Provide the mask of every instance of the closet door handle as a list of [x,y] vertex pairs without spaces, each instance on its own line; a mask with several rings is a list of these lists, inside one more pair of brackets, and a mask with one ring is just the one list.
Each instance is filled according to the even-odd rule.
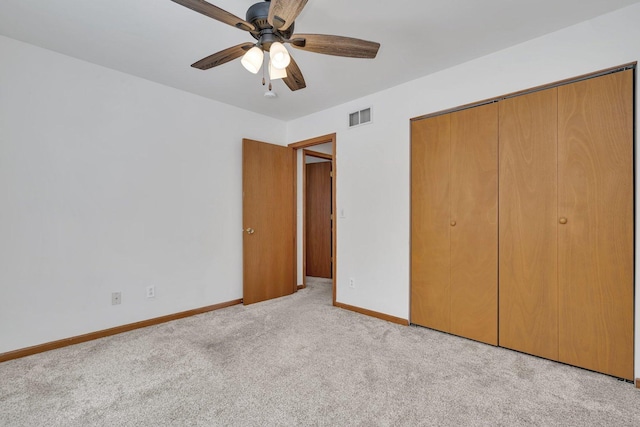
[[451,220],[450,225],[453,227],[455,227],[457,223],[456,222],[455,220]]
[[567,223],[567,218],[563,217],[562,217],[559,219],[559,223],[563,225]]

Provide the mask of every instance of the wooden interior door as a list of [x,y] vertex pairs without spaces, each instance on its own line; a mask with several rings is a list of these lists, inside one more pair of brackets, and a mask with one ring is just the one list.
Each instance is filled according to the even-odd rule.
[[332,193],[331,160],[322,162],[305,164],[305,204],[305,234],[306,276],[326,278],[332,278],[332,221],[331,217],[332,207]]
[[494,345],[498,343],[497,283],[498,265],[498,232],[497,228],[498,210],[498,107],[496,103],[485,105],[460,111],[451,114],[451,215],[450,219],[451,249],[451,333]]
[[634,220],[633,213],[633,71],[629,70],[563,86],[558,89],[559,120],[558,163],[559,186],[558,203],[559,226],[558,245],[559,301],[559,361],[627,379],[633,379],[633,310],[634,306],[633,255]]
[[243,144],[243,303],[249,304],[294,293],[295,283],[295,190],[294,184],[295,170],[294,150],[287,147],[244,139]]
[[558,360],[557,240],[557,87],[504,100],[499,103],[499,246],[500,250],[499,259],[499,342],[500,346],[551,359]]
[[451,323],[450,286],[451,260],[450,255],[450,185],[449,181],[450,167],[450,115],[441,115],[412,122],[411,155],[411,323],[443,331],[449,332]]

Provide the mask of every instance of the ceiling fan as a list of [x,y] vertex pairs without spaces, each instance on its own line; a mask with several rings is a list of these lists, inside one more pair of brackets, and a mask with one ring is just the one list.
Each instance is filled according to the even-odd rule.
[[212,68],[242,57],[242,65],[252,73],[258,73],[264,60],[264,51],[269,52],[269,72],[271,79],[282,78],[286,85],[293,91],[305,88],[306,84],[302,73],[284,45],[288,43],[295,48],[312,52],[345,57],[362,58],[375,58],[380,47],[379,43],[341,36],[314,34],[294,34],[294,21],[303,9],[308,0],[266,0],[253,5],[246,11],[246,21],[203,0],[171,0],[179,4],[216,20],[248,32],[258,41],[254,43],[247,42],[223,50],[194,63],[192,67],[204,70]]

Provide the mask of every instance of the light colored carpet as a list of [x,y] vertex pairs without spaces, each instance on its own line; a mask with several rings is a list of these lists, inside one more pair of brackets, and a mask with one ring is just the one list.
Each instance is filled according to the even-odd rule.
[[234,307],[0,364],[0,426],[239,426],[312,425],[413,426],[426,425],[485,426],[636,426],[640,425],[640,392],[631,385],[610,377],[418,327],[405,327],[331,307],[331,286],[324,281],[309,280],[309,287],[291,296],[253,305]]

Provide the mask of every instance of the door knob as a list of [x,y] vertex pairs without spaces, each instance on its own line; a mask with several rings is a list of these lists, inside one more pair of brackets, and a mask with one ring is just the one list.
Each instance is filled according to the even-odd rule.
[[567,218],[563,217],[562,216],[559,220],[559,223],[564,225],[565,224],[567,223]]
[[247,229],[243,231],[245,231],[249,234],[254,234],[255,232],[255,230],[251,228],[247,228]]
[[451,227],[456,226],[456,224],[457,224],[455,220],[452,220],[450,223],[450,225],[453,226]]

